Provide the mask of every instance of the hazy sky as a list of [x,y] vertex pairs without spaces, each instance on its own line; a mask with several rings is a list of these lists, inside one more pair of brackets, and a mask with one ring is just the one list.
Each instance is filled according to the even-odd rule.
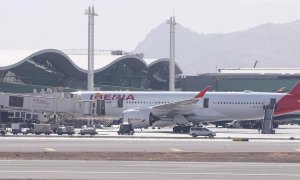
[[[300,0],[95,0],[94,2],[96,11],[98,15],[95,19],[95,49],[121,49],[127,51],[133,50],[137,45],[149,32],[168,18],[175,12],[177,22],[199,33],[227,33],[246,29],[260,24],[269,22],[274,23],[283,23],[292,21],[300,18]],[[50,48],[65,49],[79,48],[87,49],[87,16],[84,15],[84,10],[94,1],[88,0],[0,0],[0,48],[5,49],[29,49]]]

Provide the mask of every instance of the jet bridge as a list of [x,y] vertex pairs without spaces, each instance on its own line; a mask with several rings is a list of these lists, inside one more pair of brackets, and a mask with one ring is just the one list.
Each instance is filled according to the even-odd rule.
[[[81,116],[87,115],[88,116],[96,116],[100,114],[98,109],[101,108],[100,104],[96,102],[90,101],[83,101],[78,98],[66,97],[64,93],[43,94],[43,93],[39,94],[35,93],[29,94],[20,94],[4,93],[0,93],[0,110],[11,112],[15,111],[19,111],[34,112],[38,113],[42,112],[47,113],[51,113],[55,115],[64,114],[71,114]],[[101,113],[103,110],[100,109]]]
[[63,94],[16,94],[4,93],[0,93],[0,104],[2,109],[16,109],[32,111],[54,112],[55,113],[61,112],[66,113],[74,113],[75,111],[75,104],[76,104],[74,100],[70,98],[66,98],[61,95]]

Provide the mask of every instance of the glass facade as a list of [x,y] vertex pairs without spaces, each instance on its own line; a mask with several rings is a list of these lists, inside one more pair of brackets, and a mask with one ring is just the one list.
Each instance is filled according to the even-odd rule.
[[261,74],[203,74],[198,76],[185,76],[179,79],[180,88],[184,91],[199,91],[209,85],[212,87],[211,91],[242,91],[247,90],[265,92],[274,92],[279,89],[283,88],[283,92],[287,92],[295,86],[300,80],[300,76],[295,74],[295,75],[270,74],[263,75]]
[[[70,61],[64,56],[60,54],[51,52],[38,55],[26,61],[21,64],[10,69],[0,71],[1,77],[1,83],[6,83],[17,84],[25,86],[28,85],[52,87],[60,87],[86,90],[87,82],[87,73],[81,71],[74,67]],[[119,90],[123,89],[136,90],[168,90],[168,73],[169,71],[168,62],[164,61],[154,63],[151,67],[147,67],[142,61],[136,58],[129,57],[125,58],[114,63],[107,68],[102,70],[96,70],[94,76],[95,87],[98,87],[103,90]],[[177,74],[181,73],[177,66],[176,71]]]

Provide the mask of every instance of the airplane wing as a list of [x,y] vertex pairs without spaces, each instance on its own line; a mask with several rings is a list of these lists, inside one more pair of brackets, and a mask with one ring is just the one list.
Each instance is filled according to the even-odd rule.
[[150,108],[152,113],[157,116],[166,115],[188,114],[188,112],[192,110],[192,106],[196,104],[197,102],[203,98],[205,94],[210,88],[210,86],[208,86],[205,88],[200,92],[192,99],[178,101],[161,105],[154,106],[152,107],[148,107]]

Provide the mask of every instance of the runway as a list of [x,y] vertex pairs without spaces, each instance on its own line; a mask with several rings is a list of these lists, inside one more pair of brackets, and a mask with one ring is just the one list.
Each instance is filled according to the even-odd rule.
[[273,180],[286,178],[289,179],[300,179],[300,164],[292,163],[243,163],[203,162],[164,162],[142,161],[47,161],[49,160],[36,161],[38,160],[30,161],[17,160],[19,161],[0,161],[0,179],[7,179],[81,179],[147,179],[196,179],[273,179]]
[[237,142],[230,140],[206,139],[163,139],[123,138],[79,138],[57,137],[45,138],[47,137],[0,137],[0,152],[42,152],[46,151],[51,152],[51,151],[62,152],[300,152],[300,141],[296,140],[251,140],[248,142]]

